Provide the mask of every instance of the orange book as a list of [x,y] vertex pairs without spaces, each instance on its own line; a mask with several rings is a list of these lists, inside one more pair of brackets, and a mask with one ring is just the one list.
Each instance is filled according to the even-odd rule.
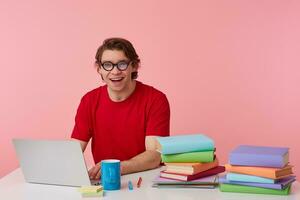
[[226,167],[226,171],[231,172],[244,174],[258,176],[267,178],[276,179],[282,178],[290,175],[293,174],[292,169],[293,166],[289,165],[286,166],[282,168],[277,168],[261,167],[235,166],[228,164],[226,164],[225,167]]
[[213,162],[203,163],[165,163],[166,167],[167,165],[165,172],[170,173],[175,173],[187,175],[193,175],[207,170],[218,166],[218,160],[216,157]]

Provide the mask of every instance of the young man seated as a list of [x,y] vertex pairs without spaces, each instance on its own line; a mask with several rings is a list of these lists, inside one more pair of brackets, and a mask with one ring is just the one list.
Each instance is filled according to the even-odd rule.
[[140,60],[132,44],[127,40],[120,38],[109,38],[104,41],[97,51],[95,64],[100,75],[105,85],[97,88],[89,92],[83,96],[79,105],[75,119],[75,125],[71,137],[79,141],[84,152],[88,143],[91,139],[92,152],[95,164],[89,171],[89,175],[91,179],[100,179],[100,164],[101,160],[108,159],[117,159],[121,160],[121,173],[126,174],[155,168],[159,166],[161,160],[160,153],[156,151],[156,136],[169,136],[170,122],[170,109],[168,101],[165,94],[154,88],[136,80],[138,75],[138,71],[140,66]]

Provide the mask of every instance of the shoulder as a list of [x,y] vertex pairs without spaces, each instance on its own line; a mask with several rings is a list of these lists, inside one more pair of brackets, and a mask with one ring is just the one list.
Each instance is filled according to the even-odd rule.
[[140,94],[147,104],[148,106],[152,107],[153,103],[154,105],[163,104],[168,104],[168,100],[166,94],[152,86],[147,85],[140,82],[138,82],[139,90],[140,90]]
[[141,82],[137,82],[138,86],[139,86],[142,93],[149,98],[157,99],[164,98],[166,99],[166,95],[161,91],[152,86],[148,85],[145,84]]
[[105,86],[100,86],[100,87],[93,89],[89,91],[85,94],[83,96],[81,100],[83,102],[89,103],[96,102],[98,99],[101,93]]

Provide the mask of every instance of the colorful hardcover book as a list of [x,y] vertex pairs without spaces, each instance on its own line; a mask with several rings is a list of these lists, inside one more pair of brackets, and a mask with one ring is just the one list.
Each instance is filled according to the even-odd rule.
[[167,189],[176,188],[193,188],[200,189],[198,188],[205,189],[213,189],[217,186],[216,185],[206,184],[188,184],[172,185],[163,185],[154,183],[152,186],[152,187],[164,189],[162,188],[169,188]]
[[167,162],[172,163],[170,162],[184,163],[188,162],[189,163],[196,162],[194,163],[205,162],[212,162],[214,159],[214,151],[204,151],[200,152],[192,152],[176,154],[169,154],[167,155],[161,154],[162,162]]
[[225,167],[221,166],[217,166],[217,167],[201,172],[197,174],[191,175],[187,175],[175,173],[171,173],[163,171],[160,173],[160,177],[165,178],[167,178],[177,180],[186,181],[190,181],[204,177],[215,175],[219,173],[221,173],[225,171]]
[[223,183],[219,185],[220,191],[225,192],[243,193],[247,193],[262,194],[281,195],[288,195],[290,192],[291,185],[287,185],[289,186],[282,190],[281,190],[265,188],[249,186],[242,185],[224,184]]
[[271,183],[271,184],[275,183],[275,179],[260,177],[261,176],[257,176],[242,174],[229,172],[228,174],[227,172],[226,178],[227,180],[232,181],[248,182],[265,183]]
[[226,171],[231,172],[245,174],[251,175],[258,176],[275,179],[284,178],[282,177],[290,176],[292,173],[293,175],[292,168],[294,166],[288,165],[283,168],[275,168],[261,167],[257,167],[239,166],[235,166],[228,164],[226,164],[225,167],[226,167]]
[[286,178],[281,179],[275,183],[274,184],[266,183],[255,183],[247,182],[231,181],[225,178],[225,176],[221,176],[223,177],[219,177],[219,183],[231,184],[238,185],[252,186],[257,187],[265,188],[276,189],[280,190],[284,189],[290,185],[290,184],[296,180],[296,178],[295,176],[291,176]]
[[154,183],[161,185],[194,185],[201,184],[210,185],[208,184],[214,185],[218,185],[218,177],[217,175],[213,175],[211,176],[205,177],[189,181],[184,181],[171,179],[163,178],[159,176],[154,179],[153,182]]
[[229,163],[232,165],[252,166],[271,167],[283,168],[288,162],[289,160],[289,148],[277,147],[256,146],[246,145],[240,145],[230,153],[229,159]]
[[199,173],[207,170],[213,168],[217,167],[219,163],[217,157],[213,162],[205,163],[165,163],[166,167],[166,168],[165,172],[170,173],[176,173],[186,175],[191,175]]
[[215,148],[213,140],[207,136],[202,134],[196,134],[192,135],[183,135],[164,137],[159,137],[158,140],[158,151],[159,151],[163,154],[174,154],[190,152],[201,151],[213,151]]

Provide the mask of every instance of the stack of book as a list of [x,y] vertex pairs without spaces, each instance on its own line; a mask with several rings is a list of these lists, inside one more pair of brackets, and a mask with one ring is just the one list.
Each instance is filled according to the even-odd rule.
[[[199,179],[205,177],[212,176],[225,171],[225,167],[219,165],[218,160],[215,155],[215,148],[213,140],[206,136],[201,134],[196,134],[192,135],[185,135],[165,137],[158,138],[159,145],[158,150],[161,152],[162,162],[164,162],[166,169],[160,172],[160,180],[155,183],[164,182],[171,183],[164,179],[169,179],[176,180],[182,182],[183,181],[187,182],[195,180],[191,185],[198,181],[199,185]],[[214,186],[216,182],[214,178],[211,179],[214,180],[209,182]],[[174,184],[173,180],[172,184]]]
[[267,194],[288,195],[290,192],[291,184],[297,179],[293,175],[292,168],[293,166],[289,165],[289,149],[280,147],[251,146],[249,145],[240,145],[230,153],[229,164],[225,165],[227,173],[226,176],[219,178],[220,186],[220,190],[223,192],[254,193],[259,194]]

